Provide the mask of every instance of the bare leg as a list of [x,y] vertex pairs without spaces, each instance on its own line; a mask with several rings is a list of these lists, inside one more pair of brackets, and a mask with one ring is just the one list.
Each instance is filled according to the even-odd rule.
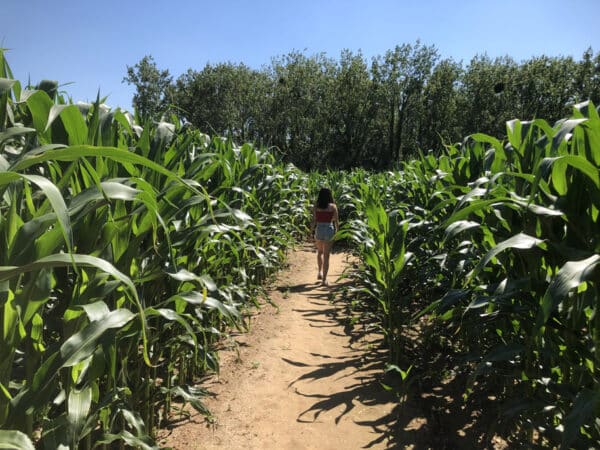
[[323,271],[322,284],[327,286],[328,282],[326,280],[328,272],[329,266],[329,262],[330,254],[332,246],[332,241],[323,241]]
[[316,241],[317,253],[317,257],[318,275],[318,279],[322,279],[323,277],[323,272],[324,252],[324,248],[323,241],[318,240]]

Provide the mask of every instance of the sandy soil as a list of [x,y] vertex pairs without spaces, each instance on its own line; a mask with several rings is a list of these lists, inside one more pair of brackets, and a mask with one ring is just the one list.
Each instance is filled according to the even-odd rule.
[[198,414],[169,431],[160,443],[180,450],[191,449],[315,449],[388,448],[393,445],[389,426],[394,422],[393,413],[396,402],[393,395],[383,390],[380,383],[385,355],[375,347],[377,343],[345,332],[343,306],[333,301],[343,281],[337,281],[347,263],[348,255],[341,253],[331,254],[329,287],[320,286],[316,277],[316,258],[312,246],[308,244],[289,254],[288,267],[280,276],[268,294],[278,309],[266,303],[251,319],[251,333],[239,335],[221,353],[221,373],[208,380],[205,386],[215,396],[204,400],[214,416],[211,424]]

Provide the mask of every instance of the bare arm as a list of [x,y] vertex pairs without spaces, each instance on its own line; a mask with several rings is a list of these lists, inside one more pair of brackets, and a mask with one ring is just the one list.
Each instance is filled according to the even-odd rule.
[[339,219],[337,205],[333,204],[334,209],[333,220],[334,226],[336,231],[340,230],[339,229]]

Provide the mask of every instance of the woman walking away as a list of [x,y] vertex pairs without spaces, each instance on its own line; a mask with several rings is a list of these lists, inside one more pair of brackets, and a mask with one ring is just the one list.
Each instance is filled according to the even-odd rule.
[[333,241],[333,237],[339,226],[338,211],[330,189],[326,188],[321,188],[314,208],[311,229],[314,234],[316,244],[317,252],[318,278],[324,286],[328,286],[327,277],[329,266],[329,259]]

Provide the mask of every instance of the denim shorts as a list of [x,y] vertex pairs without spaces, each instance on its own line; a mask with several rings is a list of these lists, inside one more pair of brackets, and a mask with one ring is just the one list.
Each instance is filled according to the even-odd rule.
[[335,233],[335,229],[333,223],[328,223],[322,222],[316,224],[315,233],[315,240],[331,241]]

